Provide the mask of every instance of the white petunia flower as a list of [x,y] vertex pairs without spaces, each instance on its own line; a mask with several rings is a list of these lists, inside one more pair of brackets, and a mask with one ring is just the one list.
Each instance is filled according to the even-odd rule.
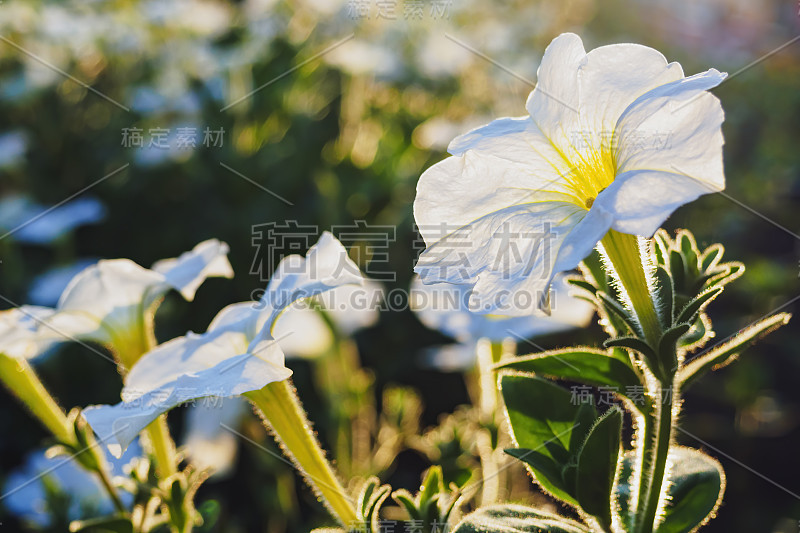
[[686,78],[679,63],[668,63],[660,52],[642,45],[620,44],[601,47],[586,53],[578,35],[562,34],[548,46],[538,70],[538,83],[526,102],[528,117],[499,119],[453,140],[448,149],[452,156],[429,168],[419,180],[414,208],[416,222],[427,246],[415,269],[426,283],[447,282],[472,286],[471,306],[485,313],[528,314],[537,306],[544,307],[547,288],[556,273],[574,268],[610,230],[649,237],[674,210],[701,195],[724,189],[721,124],[724,116],[719,100],[708,92],[726,77],[714,69]]
[[[356,265],[350,260],[344,247],[330,233],[325,232],[304,258],[297,255],[288,256],[281,261],[259,302],[244,302],[227,306],[213,320],[204,334],[189,333],[160,345],[142,357],[126,377],[122,395],[123,402],[113,406],[94,406],[84,410],[84,415],[93,429],[114,455],[119,455],[141,430],[163,413],[182,403],[208,396],[231,397],[258,390],[270,383],[287,379],[292,373],[284,364],[284,354],[273,335],[273,326],[279,315],[294,302],[346,284],[361,284],[363,279]],[[303,332],[290,332],[299,336]]]
[[424,285],[417,276],[411,284],[410,303],[420,321],[429,328],[438,330],[456,340],[455,344],[427,350],[424,358],[433,366],[446,371],[461,371],[472,367],[475,362],[477,342],[481,339],[487,339],[493,342],[501,342],[509,338],[516,342],[529,338],[588,326],[595,310],[587,301],[570,296],[570,287],[560,275],[551,286],[551,316],[507,316],[482,314],[470,311],[471,288],[466,285],[438,284]]
[[[129,366],[148,349],[152,327],[144,322],[152,320],[156,305],[170,288],[179,291],[186,300],[192,300],[198,287],[208,277],[216,276],[230,278],[233,273],[227,258],[228,245],[216,240],[207,240],[179,257],[156,262],[151,269],[146,269],[127,259],[101,260],[73,277],[62,294],[55,309],[25,306],[4,313],[0,323],[0,352],[9,355],[25,353],[25,357],[34,357],[54,343],[70,340],[90,340],[105,345],[117,355],[122,365]],[[23,339],[29,344],[23,346]]]

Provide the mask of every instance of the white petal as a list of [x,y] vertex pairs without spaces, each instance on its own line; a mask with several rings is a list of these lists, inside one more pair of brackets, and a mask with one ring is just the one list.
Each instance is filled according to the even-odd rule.
[[414,205],[414,216],[420,233],[429,246],[453,232],[483,217],[511,206],[550,199],[566,199],[554,191],[563,180],[557,169],[544,163],[538,166],[520,163],[468,149],[462,156],[450,157],[432,166],[421,176],[417,186],[417,193]]
[[348,284],[362,285],[363,278],[357,266],[349,257],[346,249],[331,233],[325,231],[315,245],[310,248],[305,258],[297,255],[291,255],[284,258],[279,264],[269,283],[266,291],[260,302],[265,309],[266,321],[262,327],[266,327],[268,334],[278,315],[288,306],[301,299],[311,297],[331,289]]
[[578,74],[581,126],[593,132],[611,134],[620,116],[635,100],[655,88],[683,78],[683,70],[678,62],[668,63],[663,54],[652,48],[636,44],[624,43],[600,47],[590,51],[580,66]]
[[211,470],[214,477],[226,475],[234,466],[238,444],[238,438],[223,426],[235,429],[239,427],[240,421],[248,408],[247,402],[240,398],[219,398],[211,397],[196,402],[189,408],[186,419],[187,431],[184,444],[191,463],[197,468]]
[[415,276],[410,287],[409,302],[410,306],[422,323],[429,328],[437,330],[461,342],[465,342],[472,339],[472,329],[474,318],[477,314],[469,312],[468,305],[471,286],[445,283],[424,284],[419,276]]
[[612,213],[614,218],[613,228],[621,232],[649,237],[655,232],[674,210],[704,194],[718,191],[723,188],[685,175],[654,170],[628,171],[617,177],[615,181],[597,197],[593,207],[602,207]]
[[[183,403],[207,396],[229,397],[260,389],[270,383],[288,378],[292,374],[288,369],[273,364],[259,357],[246,353],[225,360],[212,367],[179,375],[173,380],[156,387],[148,386],[145,393],[141,395],[141,389],[133,391],[129,383],[125,389],[130,399],[112,406],[93,406],[84,410],[84,416],[102,442],[112,454],[118,457],[140,432],[161,414]],[[148,376],[140,376],[137,383]],[[280,351],[275,343],[274,349]],[[160,381],[160,376],[153,377]]]
[[378,321],[379,313],[384,297],[383,285],[365,277],[363,286],[350,284],[344,285],[316,296],[316,299],[334,323],[339,332],[344,335],[352,335],[355,331],[372,326]]
[[63,340],[50,329],[42,328],[41,325],[55,313],[54,309],[27,305],[0,312],[0,353],[10,357],[28,359],[40,355],[56,342]]
[[526,107],[530,115],[547,137],[560,145],[569,139],[569,131],[575,129],[575,125],[579,124],[579,110],[580,102],[577,75],[578,69],[587,56],[582,41],[576,34],[565,33],[554,39],[546,49],[537,72],[537,85],[528,97]]
[[312,358],[321,356],[331,349],[334,341],[332,332],[318,310],[306,306],[294,305],[284,311],[275,322],[273,329],[273,334],[281,348],[288,358],[296,357],[305,358]]
[[[55,319],[54,327],[68,331],[81,331],[83,337],[103,343],[113,343],[113,335],[125,333],[138,326],[142,318],[144,301],[164,284],[164,277],[160,274],[144,268],[127,259],[103,260],[87,268],[72,279],[59,300],[58,310],[72,317]],[[93,332],[91,326],[94,322]]]
[[469,310],[471,287],[464,285],[454,285],[445,283],[425,285],[416,276],[411,286],[410,303],[421,322],[432,329],[437,329],[461,342],[474,342],[483,337],[498,342],[508,338],[519,340],[533,336],[559,332],[577,327],[585,327],[591,319],[593,308],[589,303],[570,296],[570,288],[562,276],[558,276],[551,285],[551,316],[499,316],[476,313]]
[[659,170],[672,173],[687,174],[709,184],[709,190],[721,190],[725,183],[723,170],[722,149],[724,142],[721,129],[724,113],[717,98],[706,91],[722,82],[726,76],[713,69],[654,89],[638,99],[623,114],[616,127],[616,159],[620,173],[635,170]]
[[[454,139],[447,148],[452,155],[462,155],[468,150],[522,164],[529,168],[526,174],[541,175],[553,175],[563,174],[571,167],[558,152],[550,141],[529,116],[514,118],[500,118]],[[536,186],[528,179],[524,182],[525,186]]]
[[168,285],[179,291],[186,300],[192,301],[197,290],[207,277],[216,277],[233,278],[233,271],[227,257],[228,245],[215,239],[200,242],[193,250],[184,253],[177,258],[161,260],[153,265],[152,270],[163,274]]
[[154,266],[155,270],[146,269],[127,259],[102,260],[82,271],[72,279],[62,294],[57,307],[59,313],[52,320],[53,328],[109,345],[125,338],[140,327],[143,315],[162,294],[172,287],[180,291],[184,297],[191,300],[197,288],[207,276],[231,277],[232,273],[226,255],[228,246],[218,241],[210,240],[199,244],[195,249],[176,258],[157,262]]
[[[130,401],[173,381],[185,374],[190,374],[210,368],[246,352],[248,343],[255,331],[255,323],[259,313],[253,302],[230,305],[223,309],[212,322],[207,332],[201,334],[189,333],[161,344],[146,354],[135,364],[126,377],[125,386],[122,392],[123,400]],[[282,360],[275,363],[282,364]]]
[[525,204],[504,209],[486,216],[454,232],[428,248],[420,257],[415,269],[425,283],[443,282],[473,285],[473,291],[470,298],[470,309],[477,312],[510,315],[532,314],[547,296],[550,283],[556,272],[575,267],[602,235],[594,225],[580,224],[587,215],[586,211],[571,204],[559,202]]

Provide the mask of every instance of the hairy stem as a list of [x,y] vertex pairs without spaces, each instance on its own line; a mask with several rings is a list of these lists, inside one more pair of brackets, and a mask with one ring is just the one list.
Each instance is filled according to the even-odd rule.
[[637,530],[641,533],[652,533],[658,509],[665,483],[665,476],[672,436],[674,393],[668,389],[662,389],[656,396],[659,403],[656,409],[656,417],[653,434],[646,436],[653,439],[646,444],[645,453],[649,452],[649,471],[647,476],[642,478],[642,482],[647,484],[647,489],[638,503],[636,516],[639,522]]
[[0,379],[6,386],[57,439],[65,443],[73,443],[74,439],[71,424],[63,410],[59,407],[54,398],[49,394],[28,362],[24,359],[15,358],[0,354]]
[[290,458],[309,484],[336,519],[347,528],[354,525],[357,519],[354,502],[348,495],[325,456],[325,454],[315,436],[294,389],[287,379],[269,384],[260,390],[246,393],[246,397],[253,402],[281,445],[285,454]]
[[166,418],[166,414],[162,414],[145,429],[148,444],[155,459],[155,466],[161,480],[177,473],[177,462],[175,445],[170,436]]
[[662,331],[648,281],[647,273],[641,256],[638,237],[610,230],[602,240],[602,247],[605,254],[611,263],[636,315],[644,337],[652,347],[657,348]]

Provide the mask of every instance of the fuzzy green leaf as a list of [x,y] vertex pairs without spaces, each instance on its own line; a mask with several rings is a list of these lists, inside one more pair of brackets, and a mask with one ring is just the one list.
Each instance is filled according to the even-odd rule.
[[655,276],[657,283],[657,296],[660,303],[659,310],[663,324],[672,324],[674,317],[674,286],[667,270],[664,267],[660,266],[656,269]]
[[609,348],[616,347],[629,349],[641,353],[645,358],[650,359],[655,358],[655,353],[652,348],[644,341],[637,337],[629,336],[619,337],[608,339],[604,342],[604,346]]
[[670,473],[668,495],[670,503],[664,508],[664,518],[654,532],[658,533],[689,533],[712,518],[715,511],[722,500],[725,486],[725,478],[723,470],[719,462],[697,450],[681,447],[675,447],[670,450],[670,459],[674,465]]
[[609,318],[615,317],[625,325],[630,333],[636,333],[639,329],[633,317],[621,304],[604,292],[598,291],[596,295],[599,301]]
[[582,439],[586,431],[574,431],[582,424],[577,421],[581,408],[573,399],[572,395],[569,391],[546,380],[534,376],[505,374],[500,377],[500,386],[509,423],[513,441],[521,450],[507,450],[508,453],[525,461],[534,477],[541,486],[555,496],[571,504],[576,505],[574,495],[569,492],[562,476],[562,469],[575,460],[569,450],[574,448],[573,439]]
[[[670,449],[670,461],[673,465],[668,480],[667,498],[670,502],[665,509],[664,518],[654,533],[687,533],[693,531],[712,518],[722,499],[725,482],[724,472],[717,461],[699,451],[690,448],[675,446]],[[621,522],[630,526],[632,521],[629,498],[632,492],[633,464],[635,456],[633,452],[629,452],[624,455],[617,484],[614,490]]]
[[684,389],[695,382],[695,380],[710,370],[715,370],[731,363],[747,348],[753,344],[760,338],[788,323],[791,317],[789,313],[779,313],[758,322],[740,332],[727,342],[714,348],[692,360],[681,369],[678,375],[678,379],[682,389]]
[[606,386],[616,388],[622,395],[629,386],[638,386],[640,382],[628,359],[608,352],[589,348],[554,350],[515,358],[507,362],[502,363],[496,368],[528,372],[554,379],[562,379],[594,386]]
[[722,293],[724,287],[715,287],[700,294],[691,300],[680,312],[676,320],[676,323],[692,323],[696,320],[697,316],[705,305]]
[[684,259],[680,252],[676,250],[671,250],[669,256],[669,266],[674,285],[676,291],[681,292],[685,290],[687,274]]
[[581,524],[565,518],[531,508],[518,505],[501,505],[481,508],[464,518],[454,529],[452,533],[591,533],[591,530]]
[[586,291],[592,295],[595,295],[598,290],[596,287],[589,282],[583,279],[575,278],[570,278],[566,281],[572,285],[582,289]]
[[617,407],[613,407],[602,416],[593,426],[578,456],[577,479],[577,500],[583,510],[597,519],[603,528],[609,529],[611,524],[611,495],[620,452],[621,436],[623,416],[621,410]]

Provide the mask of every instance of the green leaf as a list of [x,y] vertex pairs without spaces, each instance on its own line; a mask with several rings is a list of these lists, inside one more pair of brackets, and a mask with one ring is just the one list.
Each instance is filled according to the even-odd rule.
[[569,471],[576,466],[568,462],[560,463],[554,460],[543,453],[534,450],[523,448],[513,448],[503,450],[509,455],[525,463],[538,484],[547,492],[559,499],[573,506],[579,506],[575,495],[575,476]]
[[723,470],[718,461],[697,450],[681,447],[675,447],[670,450],[670,460],[674,465],[669,475],[668,504],[664,510],[664,518],[654,532],[658,533],[689,533],[712,518],[722,499],[725,487],[725,478]]
[[636,351],[642,354],[646,359],[653,359],[655,353],[651,347],[644,341],[637,337],[629,336],[625,336],[623,337],[617,337],[608,339],[604,342],[604,346],[609,347],[617,347],[624,348]]
[[724,247],[720,244],[713,244],[704,250],[700,260],[700,264],[703,272],[709,271],[716,267],[724,253]]
[[671,250],[669,256],[669,266],[672,277],[675,290],[679,292],[684,292],[686,283],[687,272],[683,257],[679,251],[675,250]]
[[569,452],[574,446],[573,439],[581,439],[585,432],[573,431],[581,424],[577,421],[581,407],[573,402],[572,394],[563,388],[543,379],[533,376],[505,374],[500,377],[500,385],[513,441],[521,449],[506,452],[525,461],[537,482],[548,492],[573,505],[577,505],[574,495],[570,494],[562,476],[562,469],[570,463],[573,458]]
[[612,508],[611,497],[620,451],[622,424],[623,418],[622,411],[617,407],[612,407],[593,426],[578,456],[577,479],[577,500],[583,510],[597,519],[602,527],[606,529],[610,529]]
[[665,331],[662,336],[659,342],[658,352],[659,364],[661,365],[662,377],[673,376],[678,366],[677,351],[677,344],[680,338],[689,331],[691,325],[687,323],[679,323],[679,324]]
[[706,327],[707,318],[704,320],[703,316],[698,316],[693,325],[687,333],[680,338],[677,345],[679,349],[688,349],[693,350],[708,339],[707,335],[709,332]]
[[599,289],[608,292],[608,279],[599,253],[595,248],[590,255],[583,259],[581,266],[581,271],[587,281]]
[[641,384],[636,373],[631,367],[628,358],[605,351],[587,348],[548,351],[515,358],[496,367],[498,369],[506,369],[533,373],[555,379],[562,379],[595,386],[605,386],[617,388],[622,395],[628,386],[637,386]]
[[631,315],[621,304],[604,292],[598,290],[597,295],[598,299],[608,315],[613,315],[628,327],[629,333],[636,333],[638,330],[637,324]]
[[599,290],[589,282],[585,280],[577,278],[570,278],[566,281],[572,285],[582,289],[586,291],[593,296]]
[[674,289],[671,278],[667,270],[664,267],[660,266],[656,269],[655,276],[657,283],[657,293],[659,304],[659,310],[663,324],[673,324],[674,314]]
[[130,518],[119,516],[113,516],[109,517],[104,517],[72,522],[69,527],[70,532],[77,533],[133,533],[133,525]]
[[531,508],[518,505],[501,505],[481,508],[464,518],[454,529],[452,533],[591,533],[591,530],[581,524],[565,518]]
[[744,350],[753,344],[759,339],[789,322],[791,315],[787,313],[779,313],[763,320],[741,331],[729,341],[714,348],[692,360],[681,369],[678,374],[678,379],[682,389],[684,389],[695,382],[695,380],[710,370],[714,370],[726,366],[736,359]]
[[364,525],[369,527],[371,531],[377,531],[377,525],[380,509],[383,503],[392,491],[390,485],[381,485],[379,479],[373,476],[366,481],[359,494],[357,505],[357,517],[359,522]]
[[311,533],[347,533],[344,529],[338,528],[319,528],[311,531]]
[[694,298],[682,309],[675,322],[678,323],[693,323],[696,319],[698,314],[702,309],[706,305],[712,300],[722,293],[723,287],[719,286],[708,290],[700,294]]
[[221,513],[221,507],[219,501],[211,499],[213,500],[208,500],[199,505],[197,509],[203,520],[203,524],[195,531],[213,531]]
[[[663,520],[654,533],[687,533],[693,531],[712,518],[722,499],[725,482],[724,472],[717,461],[699,451],[685,447],[675,446],[670,449],[670,461],[673,465],[668,480],[667,497],[670,503],[666,506]],[[633,465],[635,457],[634,452],[629,452],[624,455],[617,484],[615,488],[615,494],[622,523],[630,525],[630,506],[629,498],[632,493]]]
[[684,230],[679,230],[676,237],[677,245],[681,252],[684,258],[684,262],[687,268],[687,273],[692,277],[696,277],[698,273],[698,262],[699,252],[693,236],[692,234]]

